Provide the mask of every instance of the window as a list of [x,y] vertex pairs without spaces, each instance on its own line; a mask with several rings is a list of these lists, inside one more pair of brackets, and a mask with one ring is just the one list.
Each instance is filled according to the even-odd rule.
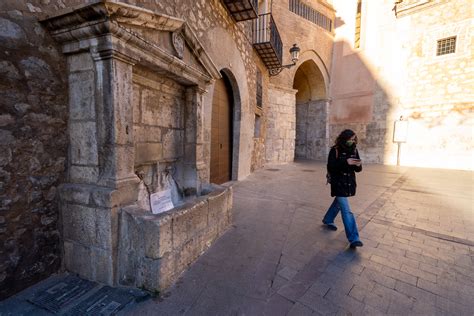
[[255,114],[255,121],[254,134],[254,138],[260,138],[261,121],[261,117],[259,115]]
[[332,30],[332,21],[330,18],[316,10],[305,4],[300,0],[289,0],[289,10],[294,13],[315,24],[331,33]]
[[437,51],[436,56],[443,55],[453,53],[455,52],[456,44],[456,37],[454,36],[455,37],[451,37],[443,39],[437,41]]
[[262,108],[262,102],[263,97],[262,90],[262,75],[259,69],[257,67],[256,74],[256,103],[257,107]]
[[358,0],[357,3],[356,17],[355,26],[355,34],[354,47],[356,48],[360,48],[360,44],[361,26],[361,14],[362,0]]

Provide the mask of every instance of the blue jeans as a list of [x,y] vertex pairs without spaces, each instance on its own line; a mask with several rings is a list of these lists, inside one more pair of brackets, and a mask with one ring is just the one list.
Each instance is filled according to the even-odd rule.
[[350,207],[347,197],[335,197],[335,198],[328,210],[323,219],[323,224],[334,224],[334,220],[340,210],[341,212],[342,220],[344,225],[346,236],[350,243],[357,241],[360,241],[359,236],[357,225],[353,214]]

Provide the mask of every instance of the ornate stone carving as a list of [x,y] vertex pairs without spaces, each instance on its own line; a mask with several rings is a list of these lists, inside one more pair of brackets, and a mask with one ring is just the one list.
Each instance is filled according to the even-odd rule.
[[181,34],[181,32],[173,32],[172,35],[172,40],[173,48],[175,49],[178,58],[183,59],[184,54],[184,50],[185,44],[184,40]]

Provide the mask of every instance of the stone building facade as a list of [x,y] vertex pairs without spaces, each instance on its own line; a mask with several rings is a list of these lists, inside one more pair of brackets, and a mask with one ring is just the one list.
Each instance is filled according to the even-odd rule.
[[[473,72],[472,61],[474,57],[472,47],[473,17],[471,1],[420,1],[416,0],[392,1],[344,1],[334,0],[333,4],[337,12],[335,31],[336,35],[331,76],[331,91],[330,128],[331,138],[335,138],[340,129],[352,127],[359,135],[362,158],[368,162],[394,164],[398,161],[401,165],[472,170],[474,166],[472,161],[473,149],[472,129],[473,123],[473,96],[472,92]],[[407,135],[398,152],[398,145],[394,141],[394,128],[401,117],[405,123],[403,132]],[[452,51],[439,52],[447,40],[451,40]]]
[[[229,160],[221,182],[242,179],[268,162],[282,163],[294,160],[296,124],[294,73],[304,64],[297,85],[308,85],[313,73],[317,73],[320,94],[312,93],[308,100],[325,102],[331,53],[334,10],[324,1],[300,2],[325,15],[326,30],[307,20],[299,13],[290,11],[290,1],[259,1],[259,15],[270,14],[279,30],[283,45],[281,63],[288,64],[288,50],[295,42],[301,47],[301,57],[294,67],[283,70],[279,76],[270,76],[268,67],[254,49],[254,20],[238,21],[223,1],[85,1],[2,1],[0,13],[1,60],[2,86],[1,141],[2,207],[0,217],[1,251],[1,294],[4,298],[62,268],[93,280],[113,285],[131,285],[154,289],[165,288],[231,224],[232,188],[213,185],[213,173],[222,166],[221,159]],[[151,213],[150,194],[172,188],[176,207],[172,211],[157,215]],[[229,101],[228,139],[222,139],[213,132],[224,119],[212,120],[224,114],[213,106],[223,98]],[[215,165],[216,143],[228,150]],[[312,44],[315,37],[321,46]]]
[[[296,158],[324,160],[335,137],[344,128],[353,128],[359,135],[362,158],[367,162],[396,164],[397,146],[393,141],[394,125],[401,115],[408,124],[408,138],[401,148],[401,164],[472,169],[472,50],[467,39],[473,27],[468,1],[400,1],[395,7],[392,0],[259,0],[256,12],[237,9],[227,0],[166,0],[154,1],[4,0],[0,6],[0,297],[6,297],[62,268],[90,279],[113,285],[132,285],[154,290],[166,288],[229,227],[232,220],[232,188],[225,182],[241,180],[266,164],[289,163]],[[152,194],[169,190],[175,207],[171,211],[153,215]],[[456,37],[456,52],[437,56],[437,41]],[[289,51],[295,43],[300,49],[299,59],[293,63]],[[449,152],[448,160],[434,159]]]

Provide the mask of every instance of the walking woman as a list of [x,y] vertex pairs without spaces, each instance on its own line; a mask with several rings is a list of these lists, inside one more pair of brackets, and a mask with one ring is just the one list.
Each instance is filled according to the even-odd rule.
[[332,203],[322,221],[330,230],[337,230],[334,220],[340,210],[345,230],[346,236],[350,244],[350,248],[362,247],[363,243],[360,240],[357,225],[349,204],[348,197],[356,195],[356,179],[355,172],[360,172],[362,169],[361,161],[356,147],[357,143],[357,136],[352,130],[346,129],[340,133],[335,142],[335,144],[330,150],[328,157],[327,170],[330,177],[331,189],[331,196],[335,197]]

